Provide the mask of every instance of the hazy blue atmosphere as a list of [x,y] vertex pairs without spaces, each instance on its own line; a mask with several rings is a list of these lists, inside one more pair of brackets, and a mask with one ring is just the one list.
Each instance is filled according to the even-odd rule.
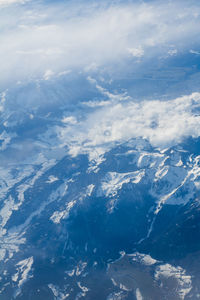
[[0,300],[7,300],[170,300],[195,300],[200,298],[200,40],[200,1],[150,1],[45,0],[0,0]]

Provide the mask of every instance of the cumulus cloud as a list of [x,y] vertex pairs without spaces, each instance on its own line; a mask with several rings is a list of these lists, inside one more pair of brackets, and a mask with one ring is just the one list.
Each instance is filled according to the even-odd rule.
[[[69,1],[62,3],[51,3],[29,1],[27,5],[11,5],[7,8],[0,8],[0,25],[2,29],[0,35],[1,46],[0,51],[0,62],[1,68],[0,83],[10,80],[20,80],[24,78],[34,78],[38,76],[42,77],[46,70],[51,70],[56,73],[70,68],[87,68],[91,65],[100,65],[114,64],[132,57],[132,59],[151,58],[164,52],[168,53],[172,44],[177,50],[188,48],[200,34],[199,24],[200,6],[197,2],[193,4],[186,1],[164,2],[137,3],[115,2],[99,4],[95,3],[88,5],[80,1],[76,3]],[[1,0],[0,4],[25,2],[14,0]]]
[[99,149],[103,152],[112,147],[114,143],[123,142],[132,138],[136,138],[140,137],[145,138],[154,146],[163,148],[174,145],[180,142],[185,138],[189,136],[197,137],[200,136],[200,116],[198,112],[200,108],[200,93],[193,93],[193,94],[166,101],[158,101],[160,100],[138,102],[132,101],[120,101],[116,103],[116,100],[102,108],[97,108],[95,112],[88,114],[84,121],[78,122],[73,127],[69,126],[62,128],[57,128],[57,132],[62,143],[68,145],[71,153],[75,155],[81,152],[88,152],[92,154],[94,151]]

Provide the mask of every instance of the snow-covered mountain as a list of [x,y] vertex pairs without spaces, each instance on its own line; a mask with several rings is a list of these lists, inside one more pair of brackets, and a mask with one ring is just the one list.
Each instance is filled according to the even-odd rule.
[[188,1],[126,0],[98,1],[67,0],[0,0],[0,198],[0,300],[76,300],[80,299],[93,300],[195,300],[200,298],[200,144],[200,65],[199,36],[200,6],[197,0]]
[[[71,155],[66,146],[54,145],[51,138],[58,139],[47,134],[52,131],[51,126],[46,129],[41,141],[39,135],[34,142],[41,150],[36,154],[30,148],[30,157],[24,157],[23,163],[13,161],[12,152],[21,150],[16,135],[8,148],[5,153],[11,153],[9,168],[1,167],[1,251],[1,299],[37,297],[61,299],[78,299],[87,295],[88,299],[92,299],[97,291],[106,299],[134,299],[155,299],[148,290],[148,286],[151,282],[163,287],[160,292],[156,287],[156,292],[167,298],[169,286],[172,286],[172,299],[186,299],[194,294],[199,285],[192,280],[196,268],[187,269],[181,259],[188,253],[199,250],[198,235],[200,168],[199,138],[188,139],[178,145],[163,149],[151,145],[148,140],[139,137],[114,145],[109,149],[96,154],[94,158],[86,153]],[[132,267],[127,265],[127,275],[120,269],[117,274],[114,265],[118,264],[121,251],[129,253],[127,257],[136,257],[137,265]],[[148,281],[146,289],[127,278],[129,271],[134,276],[143,276]],[[150,267],[143,268],[143,259],[150,259],[149,253],[152,257],[150,261],[155,274],[151,275]],[[107,288],[103,291],[95,277],[100,276]],[[45,147],[49,137],[49,148]],[[152,298],[145,298],[148,292]]]

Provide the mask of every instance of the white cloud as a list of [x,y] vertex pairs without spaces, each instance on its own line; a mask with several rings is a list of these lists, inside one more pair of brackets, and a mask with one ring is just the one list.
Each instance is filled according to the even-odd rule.
[[188,51],[192,54],[200,55],[200,52],[198,51],[192,50]]
[[[144,62],[151,63],[157,56],[176,55],[185,50],[195,54],[199,52],[192,50],[195,41],[200,32],[199,22],[200,10],[200,4],[188,5],[186,1],[164,2],[159,3],[153,0],[150,4],[138,3],[99,4],[88,6],[67,1],[67,3],[47,4],[43,3],[27,5],[15,5],[0,9],[0,25],[2,29],[0,35],[0,62],[1,68],[0,85],[10,80],[23,81],[23,79],[39,77],[46,80],[66,74],[72,74],[75,69],[95,72],[103,66],[110,66],[114,68],[122,62],[125,71],[129,59]],[[64,126],[56,128],[61,142],[68,145],[72,153],[76,154],[87,150],[94,157],[102,153],[114,143],[121,142],[134,137],[145,137],[155,146],[163,147],[180,142],[185,136],[198,136],[200,131],[200,118],[198,114],[194,114],[195,107],[199,105],[199,94],[194,94],[168,101],[134,101],[125,93],[120,95],[112,93],[99,85],[97,81],[88,76],[90,83],[94,85],[104,99],[82,100],[83,107],[82,116],[67,115],[61,120]],[[91,109],[93,113],[84,112]]]
[[77,124],[77,121],[75,117],[73,116],[67,116],[69,117],[64,117],[62,120],[63,123],[68,124],[72,124],[70,125]]
[[24,4],[24,3],[28,1],[29,0],[0,0],[0,6],[5,6],[10,5],[16,3]]
[[49,80],[54,74],[55,73],[51,70],[46,70],[43,76],[44,81],[45,80]]
[[140,47],[136,48],[128,48],[128,51],[132,56],[137,57],[138,57],[138,58],[143,56],[144,54],[144,50]]
[[[128,58],[131,54],[137,58],[144,54],[145,58],[151,58],[159,53],[164,48],[169,49],[169,45],[173,44],[177,50],[191,47],[191,41],[194,41],[199,34],[199,21],[200,5],[189,5],[186,1],[172,3],[168,2],[145,4],[138,3],[128,4],[99,4],[88,6],[80,3],[75,5],[71,2],[52,4],[38,3],[24,6],[10,6],[0,10],[0,25],[2,29],[0,35],[1,44],[0,53],[0,61],[1,69],[0,82],[5,82],[10,79],[19,80],[43,75],[45,71],[49,69],[56,73],[68,69],[102,65],[115,63]],[[1,3],[10,3],[14,1],[1,1]],[[15,1],[19,3],[25,1]]]
[[178,53],[177,49],[172,49],[168,51],[168,54],[171,56],[176,55]]
[[116,100],[104,107],[97,107],[95,112],[88,114],[84,121],[82,121],[70,127],[65,128],[57,127],[57,132],[62,144],[67,144],[70,149],[70,153],[75,155],[81,152],[86,152],[93,153],[101,148],[101,153],[112,147],[113,143],[126,141],[132,138],[142,137],[148,139],[153,146],[164,148],[181,142],[186,137],[191,136],[196,137],[200,136],[200,116],[197,112],[200,107],[200,93],[193,93],[193,94],[166,101],[144,101],[140,102],[132,101],[120,101],[116,104]]

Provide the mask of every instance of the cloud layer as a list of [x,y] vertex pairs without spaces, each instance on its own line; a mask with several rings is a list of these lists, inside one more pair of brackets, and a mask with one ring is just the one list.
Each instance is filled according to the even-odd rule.
[[88,115],[84,120],[79,122],[73,117],[73,123],[65,123],[66,128],[57,128],[57,132],[62,143],[68,145],[72,156],[82,152],[88,152],[93,156],[94,150],[103,152],[112,147],[114,143],[123,142],[132,138],[136,138],[140,137],[145,138],[154,146],[163,148],[178,144],[185,138],[189,136],[197,137],[200,136],[200,117],[199,113],[200,105],[200,93],[193,93],[193,94],[168,101],[147,101],[137,102],[130,100],[116,102],[116,99],[109,104],[102,108],[97,107],[96,111]]
[[[192,55],[198,55],[198,51],[191,50],[197,43],[200,33],[200,6],[196,1],[188,3],[187,1],[164,2],[152,1],[147,3],[131,1],[126,2],[112,1],[107,5],[103,0],[100,5],[96,0],[87,5],[82,1],[70,1],[53,3],[28,1],[12,1],[1,1],[0,14],[0,44],[0,63],[1,67],[0,82],[0,89],[8,88],[11,83],[41,78],[45,82],[54,78],[55,90],[59,89],[60,85],[56,87],[56,79],[58,74],[73,74],[80,74],[83,70],[86,77],[94,69],[100,70],[106,67],[113,70],[122,68],[125,75],[128,66],[134,69],[137,66],[155,65],[159,71],[159,60],[186,52]],[[163,147],[178,143],[186,136],[199,136],[200,128],[200,118],[197,111],[199,108],[200,94],[196,93],[168,101],[134,101],[130,97],[114,94],[97,85],[93,79],[89,78],[91,84],[95,83],[100,95],[100,99],[89,99],[91,102],[82,103],[82,107],[86,105],[93,109],[92,113],[86,113],[84,109],[78,114],[82,114],[81,118],[75,114],[63,116],[63,126],[54,128],[62,145],[68,145],[72,155],[89,150],[90,154],[94,148],[98,151],[104,151],[114,143],[123,141],[136,137],[145,137],[155,146]],[[28,105],[31,97],[29,88],[23,90],[22,86],[23,101],[27,101]],[[48,96],[48,101],[51,102],[51,87],[47,85],[48,92],[44,90],[44,94]],[[162,80],[166,80],[168,75],[164,74]],[[77,86],[69,87],[76,91]],[[45,101],[39,97],[39,101]],[[4,6],[9,3],[13,5]]]
[[132,59],[139,60],[151,59],[158,55],[167,55],[181,51],[191,46],[199,35],[200,4],[189,4],[185,1],[167,2],[160,2],[154,1],[149,4],[129,2],[106,4],[98,4],[94,2],[89,6],[80,1],[76,3],[68,1],[66,3],[48,4],[29,1],[27,5],[21,5],[25,1],[3,0],[1,4],[16,2],[20,5],[12,5],[7,8],[0,8],[0,40],[1,44],[0,53],[0,59],[1,69],[0,82],[5,82],[11,79],[20,80],[41,76],[48,70],[55,72],[60,72],[67,69],[76,68],[81,69],[95,65],[99,66],[113,64]]

